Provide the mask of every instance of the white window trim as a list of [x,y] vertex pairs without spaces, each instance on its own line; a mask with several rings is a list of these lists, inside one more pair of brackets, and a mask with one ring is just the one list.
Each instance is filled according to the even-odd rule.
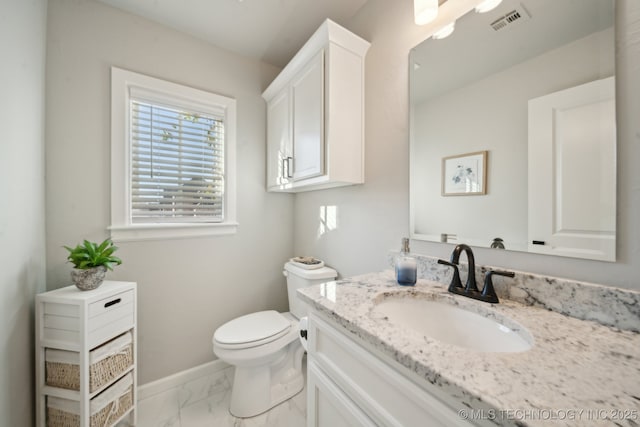
[[[231,98],[169,82],[118,68],[112,66],[111,71],[111,224],[108,228],[111,234],[111,239],[115,242],[197,237],[234,234],[237,230],[236,209],[236,100]],[[177,103],[184,105],[213,105],[225,111],[225,186],[224,221],[220,223],[192,223],[134,224],[131,220],[131,194],[130,190],[131,168],[131,152],[129,140],[129,114],[130,94],[132,89],[152,91],[159,96],[165,96]]]

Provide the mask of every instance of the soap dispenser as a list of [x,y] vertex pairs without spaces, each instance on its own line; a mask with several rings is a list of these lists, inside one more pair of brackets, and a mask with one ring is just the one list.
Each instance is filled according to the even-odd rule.
[[402,238],[401,251],[396,260],[395,265],[396,279],[399,284],[405,286],[411,286],[415,285],[417,277],[417,260],[410,255],[409,242],[409,238]]

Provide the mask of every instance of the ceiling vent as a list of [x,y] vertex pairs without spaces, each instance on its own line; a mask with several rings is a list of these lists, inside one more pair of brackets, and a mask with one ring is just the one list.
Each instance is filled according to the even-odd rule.
[[530,19],[531,17],[529,13],[521,3],[519,7],[507,13],[494,21],[490,24],[492,28],[496,31],[505,30],[503,29],[509,28],[526,21]]

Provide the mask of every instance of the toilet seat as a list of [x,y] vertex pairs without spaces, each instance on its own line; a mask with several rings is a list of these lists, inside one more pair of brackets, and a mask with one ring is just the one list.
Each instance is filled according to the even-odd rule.
[[269,310],[253,313],[239,317],[228,322],[217,329],[213,337],[216,345],[221,348],[232,349],[240,349],[254,347],[269,343],[287,334],[290,330],[292,326],[290,321],[281,314],[274,310]]

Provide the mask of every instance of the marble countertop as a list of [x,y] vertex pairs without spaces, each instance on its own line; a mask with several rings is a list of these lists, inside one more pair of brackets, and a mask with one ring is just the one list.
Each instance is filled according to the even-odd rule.
[[[498,304],[488,304],[448,293],[444,284],[422,279],[413,287],[398,286],[391,270],[323,284],[299,290],[298,295],[308,304],[374,348],[390,357],[419,377],[441,389],[461,410],[478,409],[496,417],[495,424],[520,425],[607,425],[640,426],[640,333],[623,331],[591,321],[580,320],[547,310],[504,299]],[[398,293],[401,297],[439,299],[485,316],[505,317],[523,326],[533,339],[533,347],[525,353],[482,353],[437,341],[410,329],[397,327],[373,310],[375,303],[389,293]]]

